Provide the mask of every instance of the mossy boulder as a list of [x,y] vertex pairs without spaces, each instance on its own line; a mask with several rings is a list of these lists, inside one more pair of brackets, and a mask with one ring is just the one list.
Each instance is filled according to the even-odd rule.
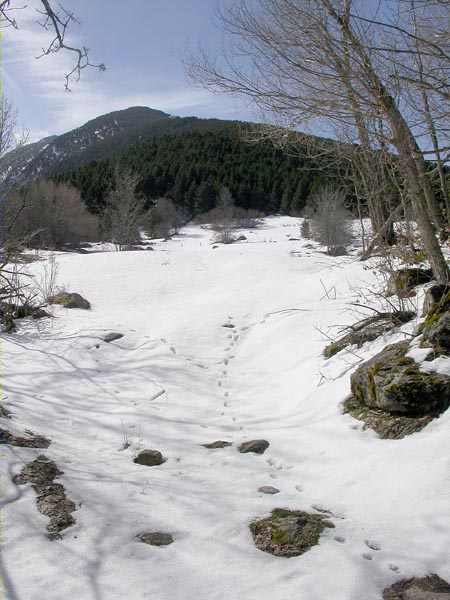
[[354,418],[364,423],[364,429],[370,429],[376,432],[381,439],[401,439],[407,436],[420,431],[425,427],[438,415],[412,416],[394,414],[375,408],[370,408],[356,399],[352,395],[345,400],[343,407],[344,413],[349,414]]
[[435,574],[431,574],[421,578],[415,577],[399,581],[390,586],[383,591],[383,600],[450,600],[450,584]]
[[424,303],[424,310],[428,309],[424,322],[420,326],[419,331],[422,335],[422,346],[431,346],[437,354],[450,354],[450,290],[449,286],[439,285],[441,286],[434,286],[427,291]]
[[356,401],[369,408],[379,409],[394,414],[410,416],[418,416],[435,415],[447,409],[450,404],[450,377],[440,374],[421,371],[418,364],[412,359],[406,356],[409,348],[408,342],[400,342],[388,346],[370,360],[362,364],[354,373],[351,378],[351,386],[352,394]]
[[256,547],[265,552],[282,557],[292,557],[301,555],[319,543],[322,532],[327,528],[334,528],[333,524],[322,515],[300,511],[294,511],[278,508],[273,510],[270,517],[254,521],[249,525]]
[[90,303],[78,293],[66,292],[60,292],[53,296],[48,299],[49,304],[54,304],[62,306],[69,309],[76,308],[80,309],[89,310],[91,307]]
[[450,312],[446,312],[438,318],[435,321],[424,327],[422,331],[422,345],[431,345],[436,354],[450,354]]
[[433,280],[433,275],[431,269],[415,268],[403,268],[393,273],[389,278],[386,291],[387,295],[396,295],[401,298],[415,296],[414,287],[428,283]]
[[424,317],[435,312],[436,310],[441,313],[450,310],[450,286],[443,284],[434,284],[426,291],[423,304],[423,311],[422,316]]
[[326,346],[323,352],[325,358],[329,358],[351,345],[355,345],[359,348],[365,343],[374,340],[395,328],[411,320],[416,314],[411,311],[398,311],[391,313],[381,313],[364,319],[348,327],[348,333]]

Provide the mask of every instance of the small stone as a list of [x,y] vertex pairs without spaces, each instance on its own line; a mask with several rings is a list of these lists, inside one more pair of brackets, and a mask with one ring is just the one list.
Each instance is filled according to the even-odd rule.
[[230,323],[226,323],[222,325],[222,327],[227,328],[235,328],[235,325],[234,325]]
[[146,466],[156,466],[160,465],[165,462],[165,460],[160,452],[156,450],[145,449],[140,452],[134,459],[135,463]]
[[211,442],[213,443],[202,444],[202,446],[208,449],[217,449],[232,446],[232,443],[227,441],[217,440],[219,441]]
[[44,318],[51,317],[51,316],[48,312],[41,308],[37,308],[32,311],[32,318],[36,320]]
[[258,488],[258,491],[265,494],[269,494],[272,495],[277,494],[281,491],[280,490],[272,486],[262,486]]
[[103,341],[107,343],[123,338],[124,336],[123,334],[116,332],[112,332],[107,334],[103,337]]
[[163,546],[170,545],[174,540],[172,535],[167,533],[159,532],[150,532],[146,533],[142,533],[137,536],[140,541],[146,544],[154,546]]
[[246,442],[242,443],[239,447],[239,452],[244,453],[250,453],[263,454],[270,444],[265,440],[261,439],[259,440],[253,440]]

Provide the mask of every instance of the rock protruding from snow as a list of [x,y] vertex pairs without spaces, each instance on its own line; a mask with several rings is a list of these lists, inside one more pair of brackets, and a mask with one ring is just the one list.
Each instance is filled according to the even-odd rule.
[[419,364],[406,355],[409,349],[407,341],[388,346],[371,359],[360,366],[351,377],[352,396],[344,402],[344,412],[350,413],[355,418],[364,422],[366,426],[376,431],[381,438],[398,439],[422,429],[434,418],[438,416],[450,406],[450,377],[439,373],[422,371]]
[[282,557],[288,557],[299,556],[317,544],[324,529],[329,528],[334,528],[333,524],[322,515],[313,514],[302,511],[293,511],[285,509],[274,509],[270,517],[255,521],[250,524],[250,528],[256,547],[265,552]]
[[280,490],[272,486],[268,485],[266,486],[262,486],[258,488],[258,491],[261,493],[271,495],[277,494],[281,491]]
[[424,303],[424,309],[427,309],[426,317],[419,330],[422,335],[422,345],[425,346],[431,345],[436,354],[450,354],[450,286],[439,286],[437,285],[430,288],[427,292]]
[[357,400],[369,407],[383,410],[393,413],[414,416],[421,416],[444,411],[450,404],[450,377],[441,374],[421,371],[418,364],[411,358],[406,356],[409,346],[407,342],[400,342],[388,346],[371,359],[361,365],[351,377],[351,387],[353,395]]
[[414,288],[419,285],[423,285],[432,281],[433,275],[431,269],[413,268],[403,268],[393,273],[388,280],[386,292],[389,296],[396,295],[401,298],[405,298],[415,296]]
[[13,446],[20,447],[35,448],[44,449],[49,447],[51,442],[43,436],[38,435],[29,433],[23,436],[14,434],[7,430],[0,427],[0,444],[5,444]]
[[239,452],[244,453],[250,453],[263,454],[270,445],[268,441],[261,439],[256,440],[252,440],[247,442],[242,443],[239,447]]
[[220,440],[215,441],[210,443],[202,444],[202,446],[208,449],[219,449],[227,447],[232,446],[231,442]]
[[426,291],[423,303],[423,311],[422,316],[427,316],[430,312],[443,305],[445,299],[450,293],[450,286],[443,284],[434,284]]
[[445,353],[446,354],[450,353],[450,312],[446,312],[436,319],[436,320],[423,330],[423,338],[424,342],[429,342],[437,354]]
[[60,292],[53,296],[48,299],[49,304],[53,304],[60,305],[66,308],[70,309],[75,308],[80,309],[89,310],[91,307],[90,303],[78,293],[66,292]]
[[54,462],[50,460],[44,455],[39,455],[37,459],[24,466],[20,474],[12,478],[17,485],[22,485],[27,483],[31,483],[37,495],[36,503],[39,511],[50,519],[47,529],[50,539],[55,539],[60,537],[60,532],[74,524],[75,520],[70,514],[76,510],[75,503],[66,496],[63,485],[58,483],[54,483],[54,479],[63,474],[58,468]]
[[225,328],[229,328],[231,329],[236,328],[234,327],[236,326],[231,323],[226,323],[221,326]]
[[22,469],[20,473],[13,478],[14,482],[19,485],[29,483],[37,485],[43,485],[51,482],[62,473],[57,467],[55,463],[43,455],[39,455],[35,460],[25,465]]
[[117,332],[110,332],[103,337],[103,341],[107,343],[109,343],[115,341],[124,337],[124,334]]
[[148,532],[144,533],[138,534],[137,538],[142,542],[149,545],[156,546],[166,546],[172,544],[174,541],[172,534],[161,532]]
[[134,458],[134,462],[141,465],[148,466],[157,466],[163,464],[165,461],[165,459],[160,451],[156,450],[148,449],[144,449]]
[[397,582],[383,591],[383,600],[450,600],[450,584],[435,574],[430,575],[420,578],[405,579]]

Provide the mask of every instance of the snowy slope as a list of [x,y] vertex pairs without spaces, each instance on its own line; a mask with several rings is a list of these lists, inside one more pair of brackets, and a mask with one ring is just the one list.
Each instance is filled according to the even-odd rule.
[[[305,247],[305,241],[288,241],[288,235],[299,236],[297,219],[271,217],[258,232],[245,232],[249,241],[212,249],[208,231],[190,226],[170,242],[157,244],[156,251],[58,256],[60,283],[91,300],[92,311],[55,309],[55,319],[44,324],[25,323],[17,334],[2,339],[3,398],[15,426],[48,436],[53,442],[45,453],[65,472],[61,479],[70,498],[77,502],[76,525],[65,531],[63,540],[50,542],[44,533],[48,519],[36,512],[34,492],[27,486],[16,487],[9,476],[42,451],[2,446],[2,568],[7,598],[22,600],[238,600],[377,600],[384,587],[400,577],[435,572],[450,579],[450,414],[445,414],[419,433],[399,441],[381,440],[347,415],[342,415],[340,405],[349,390],[349,374],[358,360],[372,356],[386,344],[404,338],[401,332],[362,348],[356,355],[343,352],[327,361],[320,355],[327,339],[318,331],[359,318],[347,308],[359,285],[373,284],[371,273],[352,257],[336,259]],[[326,530],[319,545],[299,558],[278,558],[255,549],[247,523],[277,507],[310,510],[312,506],[332,510],[335,529]],[[176,538],[174,544],[160,549],[137,542],[134,536],[143,531],[168,531]],[[150,468],[132,463],[141,448],[159,449],[169,459],[162,466]],[[237,452],[239,442],[257,438],[268,439],[271,447],[261,456]],[[208,451],[200,445],[220,439],[232,441],[233,447]],[[100,337],[110,331],[121,331],[125,337],[109,345]],[[275,485],[281,493],[270,497],[257,491],[261,485]],[[324,288],[336,288],[336,299],[324,297]],[[221,327],[229,321],[236,329]],[[125,438],[131,447],[122,450]]]

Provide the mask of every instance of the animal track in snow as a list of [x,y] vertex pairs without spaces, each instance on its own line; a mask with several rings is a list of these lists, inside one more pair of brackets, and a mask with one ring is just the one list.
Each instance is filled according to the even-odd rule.
[[362,556],[364,559],[369,560],[371,561],[373,558],[371,554],[367,553],[363,553]]
[[390,570],[394,572],[398,572],[400,570],[398,566],[392,563],[391,562],[388,566]]
[[377,542],[369,540],[365,540],[365,542],[364,542],[367,547],[375,551],[380,551],[381,549],[381,547]]
[[340,543],[345,543],[346,540],[345,537],[337,535],[337,536],[334,537],[334,540]]

